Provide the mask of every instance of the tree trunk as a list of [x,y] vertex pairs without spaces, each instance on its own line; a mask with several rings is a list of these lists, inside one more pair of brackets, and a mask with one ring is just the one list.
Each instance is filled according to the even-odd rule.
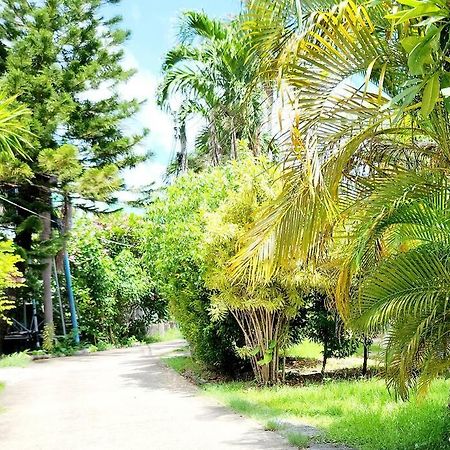
[[238,156],[237,143],[237,137],[233,122],[232,121],[232,126],[233,128],[231,134],[231,159],[232,159],[236,160]]
[[369,352],[369,345],[370,347],[369,341],[365,335],[363,338],[363,362],[362,373],[364,376],[367,375],[368,364]]
[[222,150],[217,134],[217,130],[215,126],[214,117],[212,117],[209,127],[210,128],[209,149],[211,153],[212,161],[213,166],[219,166],[222,154]]
[[[53,307],[51,283],[51,275],[52,271],[51,264],[51,257],[45,257],[43,261],[44,267],[42,271],[43,291],[44,317],[44,322],[47,328],[53,328]],[[45,212],[41,214],[43,227],[41,238],[43,242],[50,240],[51,236],[51,217],[50,212]]]
[[321,372],[322,376],[324,376],[326,367],[327,359],[327,350],[328,350],[327,346],[327,342],[325,340],[324,344],[323,355],[323,359]]
[[182,173],[185,173],[188,169],[187,147],[186,125],[186,124],[183,120],[183,122],[180,126],[179,134],[180,146],[180,160],[181,158],[180,165],[180,169]]
[[64,228],[62,231],[65,237],[68,233],[69,233],[72,227],[73,210],[73,206],[69,197],[67,195],[64,199],[64,219],[63,224]]
[[267,132],[271,139],[273,136],[273,120],[274,98],[274,89],[272,85],[272,83],[269,84],[265,86],[266,100],[266,126]]

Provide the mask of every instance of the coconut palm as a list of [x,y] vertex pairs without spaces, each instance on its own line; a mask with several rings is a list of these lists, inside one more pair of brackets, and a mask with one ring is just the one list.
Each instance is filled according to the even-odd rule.
[[[389,382],[404,399],[416,380],[424,388],[433,375],[448,371],[448,322],[446,293],[442,290],[437,294],[430,289],[430,284],[438,289],[445,284],[448,249],[437,236],[413,240],[408,232],[423,228],[424,220],[432,218],[421,213],[429,185],[423,178],[423,170],[430,168],[439,172],[445,185],[449,166],[450,109],[446,90],[450,83],[446,70],[449,53],[448,35],[450,16],[448,7],[444,2],[430,1],[415,3],[387,16],[393,5],[389,2],[378,2],[367,8],[349,0],[330,7],[331,2],[298,2],[290,0],[274,2],[256,0],[249,2],[247,26],[254,41],[253,49],[258,55],[271,54],[265,73],[279,78],[285,96],[291,100],[296,117],[288,137],[290,146],[284,169],[284,191],[267,210],[248,237],[248,245],[234,262],[235,273],[246,271],[251,279],[270,277],[279,267],[296,258],[315,263],[333,256],[333,247],[346,248],[346,253],[339,258],[339,275],[336,294],[337,306],[350,324],[356,310],[363,315],[356,325],[374,329],[388,330],[387,373]],[[415,217],[403,207],[410,191],[425,196],[416,200]],[[377,230],[378,223],[390,211],[399,222]],[[437,213],[434,224],[438,230],[446,219]],[[402,298],[404,283],[409,283],[412,292]],[[385,249],[395,241],[402,250]],[[424,243],[432,245],[435,251],[429,251]],[[442,188],[439,195],[445,197],[446,189]]]
[[199,134],[196,144],[197,156],[209,159],[214,166],[225,158],[236,158],[238,150],[238,139],[247,139],[254,153],[258,153],[262,122],[261,105],[262,90],[256,86],[250,94],[247,88],[249,84],[255,85],[255,80],[258,73],[256,62],[250,59],[248,41],[236,21],[225,22],[212,19],[203,13],[189,11],[183,14],[181,22],[178,45],[167,53],[163,66],[164,77],[159,90],[159,104],[164,107],[170,109],[170,103],[177,101],[177,96],[181,97],[181,105],[175,108],[178,136],[181,146],[180,159],[186,167],[186,121],[193,116],[200,116],[207,123]]

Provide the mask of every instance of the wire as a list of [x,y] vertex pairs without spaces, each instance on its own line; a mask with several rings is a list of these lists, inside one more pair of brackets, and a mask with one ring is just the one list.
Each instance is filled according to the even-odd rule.
[[[0,199],[12,205],[30,213],[40,218],[48,220],[48,217],[42,215],[34,211],[16,203],[0,195]],[[127,244],[100,237],[99,240],[106,242],[112,243],[117,245],[130,248],[134,248],[134,246]],[[49,220],[59,226],[60,225],[58,221],[51,219]]]
[[[49,218],[29,209],[14,202],[0,195],[0,199],[10,204],[28,212],[43,219],[49,220],[48,219]],[[58,222],[52,219],[50,219],[51,222],[58,224]]]

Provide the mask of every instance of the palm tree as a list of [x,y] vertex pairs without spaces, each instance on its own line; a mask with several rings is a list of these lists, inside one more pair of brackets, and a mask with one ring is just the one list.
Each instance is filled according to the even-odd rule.
[[[345,258],[341,258],[335,299],[342,314],[350,324],[356,310],[363,315],[353,326],[388,330],[387,373],[389,382],[404,399],[416,380],[424,388],[433,375],[448,371],[449,337],[446,294],[442,289],[438,295],[429,288],[432,282],[436,289],[445,284],[448,249],[436,235],[431,242],[440,250],[427,252],[424,239],[420,242],[411,238],[407,228],[415,229],[426,220],[419,205],[427,200],[426,170],[438,170],[445,184],[448,180],[450,120],[446,90],[450,83],[445,71],[449,53],[448,33],[450,18],[448,6],[438,1],[421,2],[422,7],[402,7],[398,13],[385,17],[393,5],[388,1],[366,8],[349,0],[341,3],[285,0],[273,3],[265,0],[252,0],[248,7],[248,25],[254,44],[252,48],[262,58],[268,54],[265,72],[269,77],[277,76],[286,96],[290,98],[296,117],[289,136],[290,151],[285,160],[283,193],[268,209],[248,237],[248,245],[233,263],[235,273],[247,272],[250,279],[267,278],[294,258],[316,264],[333,257],[333,247],[346,248]],[[417,190],[424,195],[416,203],[416,216],[403,216],[402,201]],[[378,230],[377,225],[389,211],[400,221]],[[410,283],[411,293],[407,298],[401,296],[405,281]],[[398,249],[385,249],[395,236]],[[444,218],[437,214],[434,225],[439,229]],[[422,267],[414,271],[413,281],[410,272],[420,260]]]
[[[349,245],[340,261],[340,272],[337,285],[338,299],[342,307],[349,307],[348,315],[353,326],[370,332],[387,333],[385,374],[388,382],[402,398],[407,398],[409,389],[417,384],[420,392],[425,392],[430,382],[435,376],[446,374],[450,368],[450,311],[448,307],[450,291],[449,285],[450,269],[450,174],[448,169],[424,169],[413,172],[404,170],[392,172],[390,178],[384,177],[372,180],[373,187],[371,194],[355,203],[351,209],[352,224],[349,228]],[[353,284],[357,289],[357,295],[352,299],[349,294]]]
[[[236,158],[238,151],[238,139],[247,139],[254,154],[258,153],[262,121],[262,89],[254,84],[258,73],[256,62],[250,59],[248,43],[237,21],[227,22],[212,19],[203,13],[189,11],[183,14],[180,29],[180,43],[167,53],[163,66],[164,78],[160,86],[158,103],[163,107],[171,110],[170,103],[177,100],[177,95],[181,97],[181,104],[176,110],[177,130],[185,130],[187,121],[194,116],[202,117],[206,123],[196,142],[198,157],[208,157],[213,165],[217,165],[225,158]],[[181,145],[179,159],[186,162],[185,134],[178,134]],[[247,87],[251,84],[254,88],[250,93]]]

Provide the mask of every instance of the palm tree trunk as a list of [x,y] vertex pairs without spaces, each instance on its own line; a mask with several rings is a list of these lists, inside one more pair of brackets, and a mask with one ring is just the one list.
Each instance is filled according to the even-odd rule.
[[233,127],[233,129],[231,135],[231,159],[232,159],[236,160],[238,156],[237,143],[237,139],[236,132]]
[[215,126],[214,120],[213,119],[210,123],[210,140],[209,145],[212,158],[212,162],[213,166],[218,166],[220,163],[221,158],[222,154],[222,150],[219,142],[217,134],[217,130]]
[[181,158],[180,165],[180,169],[182,173],[186,172],[188,169],[187,147],[186,125],[187,124],[184,120],[180,126],[179,136],[180,142],[180,152]]

